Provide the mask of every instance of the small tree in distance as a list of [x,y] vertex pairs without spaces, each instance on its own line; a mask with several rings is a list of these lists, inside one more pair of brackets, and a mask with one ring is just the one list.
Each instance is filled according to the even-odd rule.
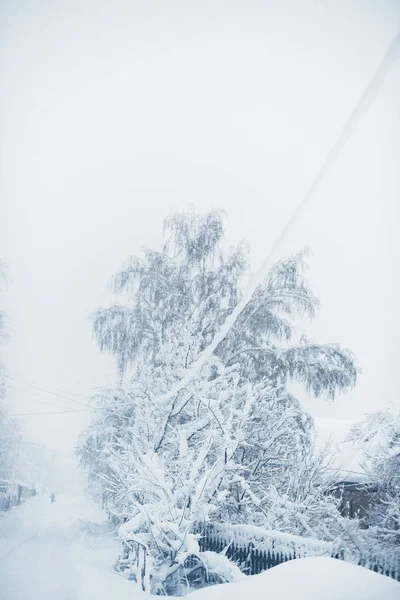
[[[239,245],[226,254],[222,250],[224,231],[222,212],[217,211],[202,216],[192,211],[172,215],[164,221],[165,244],[160,252],[145,247],[141,257],[131,257],[112,281],[114,291],[127,299],[125,303],[97,310],[93,317],[94,337],[101,350],[114,355],[123,384],[106,389],[96,396],[91,426],[81,440],[78,451],[82,462],[112,497],[112,511],[128,520],[120,531],[126,548],[125,565],[136,561],[131,541],[145,548],[151,590],[157,593],[181,593],[187,579],[189,555],[206,563],[191,532],[193,523],[213,519],[270,526],[276,518],[277,496],[287,504],[301,490],[317,488],[319,472],[316,468],[302,468],[302,484],[295,479],[310,453],[312,442],[312,421],[286,387],[289,380],[300,381],[311,395],[333,399],[337,393],[354,387],[358,373],[351,353],[335,344],[310,344],[304,338],[295,344],[295,317],[314,316],[319,305],[305,278],[306,251],[279,261],[270,271],[208,362],[174,398],[159,400],[184,375],[211,341],[241,298],[241,283],[248,269],[247,247]],[[319,533],[318,514],[306,516],[295,509],[286,521],[294,531],[307,535]]]

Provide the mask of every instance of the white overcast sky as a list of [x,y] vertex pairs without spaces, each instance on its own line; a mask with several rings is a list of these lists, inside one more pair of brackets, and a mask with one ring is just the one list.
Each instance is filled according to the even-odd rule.
[[[229,243],[245,238],[252,244],[252,269],[257,269],[309,185],[400,26],[400,2],[386,0],[174,1],[50,1],[2,0],[0,9],[1,113],[0,254],[8,263],[12,282],[0,301],[11,317],[12,341],[0,349],[9,374],[19,380],[88,396],[94,388],[115,379],[111,360],[100,354],[92,340],[89,313],[112,300],[106,286],[108,278],[138,246],[159,244],[162,220],[169,211],[193,204],[200,210],[225,208]],[[305,399],[306,408],[315,416],[343,420],[360,418],[365,412],[399,400],[399,263],[400,119],[400,61],[396,61],[375,104],[312,201],[278,251],[282,256],[309,244],[313,251],[308,274],[323,307],[307,333],[320,342],[338,342],[355,352],[363,372],[356,389],[330,405]],[[25,417],[25,430],[31,438],[70,455],[87,413],[78,413]],[[10,379],[8,402],[11,413],[55,411],[66,405],[63,400]]]

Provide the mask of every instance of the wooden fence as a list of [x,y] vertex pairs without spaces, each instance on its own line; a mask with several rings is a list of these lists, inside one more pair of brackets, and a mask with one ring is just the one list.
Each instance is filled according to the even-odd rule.
[[[193,525],[191,532],[197,535],[200,551],[212,551],[218,553],[224,553],[226,557],[233,561],[243,572],[249,575],[258,574],[268,569],[293,559],[317,556],[327,556],[365,567],[376,572],[390,577],[400,582],[400,559],[398,553],[378,553],[368,552],[364,554],[339,547],[333,543],[284,533],[277,531],[270,531],[254,526],[198,522]],[[124,520],[109,511],[108,516],[117,528]]]
[[9,510],[15,506],[19,505],[27,499],[35,495],[36,491],[33,487],[28,484],[18,481],[11,481],[3,479],[0,479],[0,512]]
[[343,548],[339,548],[333,544],[293,535],[286,535],[279,532],[265,531],[259,528],[237,525],[227,526],[222,524],[208,523],[197,523],[193,529],[193,533],[197,533],[200,551],[212,551],[225,554],[232,561],[245,573],[249,575],[257,574],[282,563],[293,559],[314,556],[328,556],[356,564],[400,581],[400,561],[398,556],[372,553],[365,554],[350,552]]

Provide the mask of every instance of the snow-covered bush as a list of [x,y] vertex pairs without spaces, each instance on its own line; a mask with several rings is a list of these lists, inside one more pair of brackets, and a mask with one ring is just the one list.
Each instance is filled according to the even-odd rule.
[[[225,557],[214,552],[201,552],[195,535],[189,532],[189,527],[184,532],[174,521],[156,523],[153,519],[149,520],[149,514],[145,506],[136,516],[129,520],[119,528],[119,534],[124,546],[124,552],[118,563],[117,568],[128,573],[130,578],[140,583],[143,589],[159,595],[182,595],[194,589],[204,587],[208,585],[238,581],[244,577],[240,569]],[[157,544],[157,552],[153,547]]]
[[[294,502],[308,493],[320,475],[319,464],[310,462],[313,442],[313,422],[286,388],[289,380],[301,381],[310,394],[333,399],[336,393],[353,387],[358,373],[351,354],[337,345],[310,343],[295,332],[295,317],[313,317],[319,305],[305,279],[305,251],[277,263],[251,297],[237,319],[205,364],[195,362],[210,344],[241,298],[241,288],[248,266],[246,246],[242,244],[227,253],[223,253],[223,217],[220,211],[201,216],[191,212],[173,215],[165,220],[165,243],[160,252],[145,248],[141,257],[132,257],[112,281],[113,290],[126,297],[125,303],[96,311],[93,317],[93,334],[101,350],[111,353],[116,359],[121,379],[121,385],[104,389],[93,399],[93,420],[79,443],[78,454],[92,477],[101,480],[110,500],[110,511],[128,521],[120,532],[126,551],[121,563],[129,571],[136,559],[134,545],[145,548],[147,581],[153,591],[171,591],[168,580],[174,572],[181,586],[173,584],[174,593],[183,593],[187,568],[186,561],[198,555],[190,530],[194,522],[221,519],[230,522],[265,524],[270,522],[278,497]],[[296,530],[308,535],[310,527],[298,510],[292,522]]]
[[374,495],[375,501],[371,503],[366,519],[370,535],[374,543],[391,552],[397,553],[400,558],[400,408],[393,407],[369,414],[362,422],[354,426],[349,437],[362,450],[363,467],[375,489]]

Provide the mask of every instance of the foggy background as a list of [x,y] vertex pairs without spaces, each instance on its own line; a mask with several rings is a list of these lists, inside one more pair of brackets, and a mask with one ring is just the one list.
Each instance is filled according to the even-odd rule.
[[[252,270],[257,269],[313,179],[351,110],[378,66],[400,24],[400,2],[386,0],[274,1],[116,1],[106,6],[94,1],[2,1],[0,9],[1,99],[0,255],[8,262],[11,284],[0,299],[11,320],[12,338],[0,351],[10,377],[7,402],[10,413],[49,413],[70,409],[78,412],[25,416],[25,432],[32,440],[70,456],[88,415],[84,407],[25,384],[34,384],[84,403],[96,387],[115,380],[113,361],[99,352],[91,338],[90,312],[114,300],[106,281],[140,245],[157,246],[161,241],[162,220],[168,212],[194,205],[200,212],[219,207],[227,210],[227,239],[229,244],[245,239],[251,243]],[[333,406],[304,397],[305,406],[314,416],[346,422],[399,399],[399,251],[400,65],[398,60],[373,106],[317,194],[279,249],[279,257],[309,245],[312,249],[309,277],[323,307],[306,331],[320,342],[337,342],[353,351],[363,372],[355,390],[337,399]]]

